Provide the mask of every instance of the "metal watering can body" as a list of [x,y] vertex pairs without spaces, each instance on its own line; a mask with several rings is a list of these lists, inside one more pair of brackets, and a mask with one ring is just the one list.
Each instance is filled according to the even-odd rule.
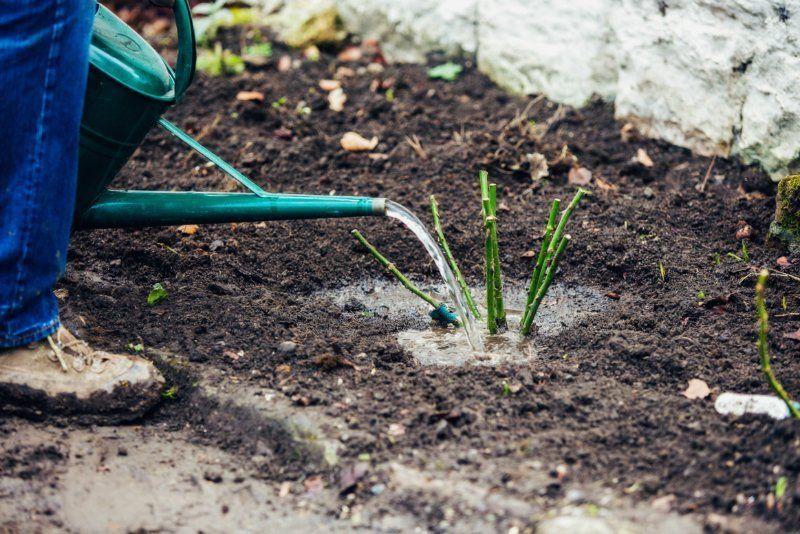
[[[146,41],[104,6],[97,5],[90,51],[90,66],[80,135],[78,188],[75,209],[75,228],[131,227],[182,224],[381,215],[385,213],[385,199],[315,195],[295,195],[268,193],[219,157],[160,116],[172,105],[178,102],[192,81],[196,57],[194,32],[187,0],[176,0],[173,7],[178,34],[178,56],[174,71]],[[248,188],[251,193],[175,192],[108,190],[107,186],[150,131],[157,124]]]

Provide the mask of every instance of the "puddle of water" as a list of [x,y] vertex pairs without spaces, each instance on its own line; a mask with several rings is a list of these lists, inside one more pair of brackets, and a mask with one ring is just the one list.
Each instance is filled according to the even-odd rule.
[[[537,339],[556,335],[590,314],[601,312],[607,307],[607,300],[600,291],[584,286],[569,286],[553,284],[535,319],[536,333],[532,336],[521,339],[518,329],[526,297],[524,286],[507,285],[504,292],[509,329],[502,334],[490,335],[483,333],[484,349],[480,351],[472,350],[463,329],[451,327],[445,328],[433,325],[428,315],[430,307],[397,284],[382,280],[369,280],[355,285],[324,294],[347,311],[385,317],[406,319],[411,327],[396,334],[398,343],[423,365],[435,365],[458,366],[467,364],[480,365],[497,365],[505,363],[527,363],[537,356]],[[440,299],[447,290],[443,286],[418,284],[422,288]],[[478,303],[484,300],[483,288],[473,288],[473,295]],[[483,329],[483,323],[478,323],[478,328]]]

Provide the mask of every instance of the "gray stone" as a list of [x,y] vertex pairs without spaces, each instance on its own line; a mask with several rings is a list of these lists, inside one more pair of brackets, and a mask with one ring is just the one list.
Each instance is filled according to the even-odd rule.
[[295,354],[297,347],[297,343],[290,341],[283,341],[278,345],[277,349],[278,353],[286,355]]

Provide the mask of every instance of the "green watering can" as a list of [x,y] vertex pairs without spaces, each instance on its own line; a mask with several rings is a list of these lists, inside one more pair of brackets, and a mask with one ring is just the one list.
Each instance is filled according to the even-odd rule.
[[[161,117],[166,109],[179,101],[192,81],[196,60],[195,39],[188,0],[176,0],[173,5],[178,35],[178,54],[175,70],[140,36],[105,7],[97,5],[90,51],[90,67],[80,134],[79,174],[74,227],[78,229],[169,225],[384,215],[387,201],[381,198],[277,194],[267,192],[179,128]],[[106,189],[109,183],[156,123],[247,188],[249,193],[141,191]]]

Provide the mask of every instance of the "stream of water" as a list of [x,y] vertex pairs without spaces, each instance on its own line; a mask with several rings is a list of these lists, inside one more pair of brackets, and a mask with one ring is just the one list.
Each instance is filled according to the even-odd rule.
[[483,351],[483,342],[475,326],[474,319],[466,304],[465,299],[459,285],[442,252],[435,240],[415,214],[400,204],[387,200],[386,205],[386,215],[399,221],[415,234],[435,263],[447,287],[449,296],[455,307],[462,324],[468,340],[473,350]]

